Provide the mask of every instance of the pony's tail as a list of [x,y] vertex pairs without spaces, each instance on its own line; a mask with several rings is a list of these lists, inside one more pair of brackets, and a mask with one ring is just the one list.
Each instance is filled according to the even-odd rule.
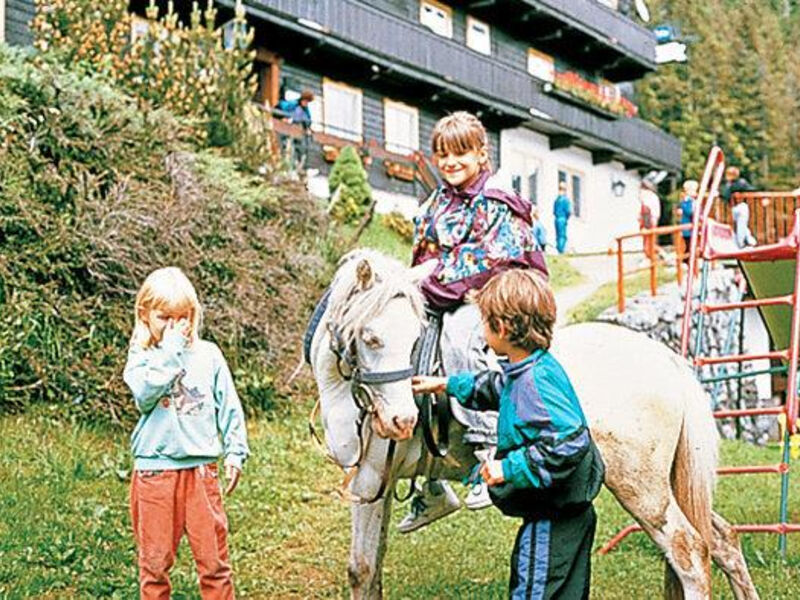
[[[688,399],[671,473],[671,483],[673,494],[680,508],[692,525],[704,540],[707,551],[703,555],[704,569],[710,582],[711,569],[710,550],[712,543],[712,500],[716,474],[718,439],[716,428],[708,401],[698,384],[698,394],[693,394]],[[664,597],[668,600],[681,600],[685,597],[679,580],[667,561],[665,572],[665,590]]]

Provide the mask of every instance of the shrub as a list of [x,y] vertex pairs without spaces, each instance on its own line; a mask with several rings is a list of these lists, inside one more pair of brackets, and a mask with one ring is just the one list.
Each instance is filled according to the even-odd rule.
[[121,379],[132,323],[134,295],[146,274],[156,267],[172,264],[182,267],[196,285],[207,314],[204,336],[217,342],[230,363],[246,408],[268,407],[274,398],[277,376],[294,365],[304,321],[327,265],[317,249],[326,245],[319,235],[326,230],[314,203],[299,184],[267,185],[263,179],[237,171],[235,161],[208,151],[192,152],[193,133],[164,109],[142,114],[136,102],[95,77],[79,76],[45,60],[36,66],[0,45],[0,343],[0,410],[19,410],[32,403],[49,403],[88,419],[122,420],[133,416],[132,403]]
[[341,150],[334,163],[329,176],[329,189],[332,196],[332,203],[330,210],[333,217],[341,223],[357,221],[365,212],[371,200],[372,192],[366,173],[356,148],[349,146],[345,146]]
[[[143,109],[166,107],[176,115],[192,117],[197,123],[196,135],[212,146],[228,146],[248,135],[244,110],[254,93],[252,60],[255,54],[248,49],[254,33],[247,30],[242,4],[237,4],[236,14],[231,25],[231,43],[224,47],[222,30],[214,27],[218,13],[209,0],[203,12],[193,3],[187,26],[180,22],[171,2],[166,13],[161,16],[153,0],[148,7],[146,28],[133,27],[135,17],[129,13],[127,0],[111,0],[101,6],[90,0],[37,0],[36,13],[31,25],[36,47],[58,57],[65,66],[78,66],[86,72],[103,74],[138,99]],[[249,152],[268,152],[268,145],[263,142]]]
[[393,212],[382,215],[381,220],[382,224],[387,228],[395,232],[405,241],[410,243],[413,242],[414,228],[413,222],[409,221],[405,216],[398,212]]

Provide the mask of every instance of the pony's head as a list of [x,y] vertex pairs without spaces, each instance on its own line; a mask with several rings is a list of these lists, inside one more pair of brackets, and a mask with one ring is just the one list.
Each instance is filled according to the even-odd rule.
[[329,322],[334,333],[334,343],[349,356],[345,369],[355,368],[365,380],[361,388],[365,398],[357,398],[373,412],[372,427],[377,436],[401,441],[411,438],[417,419],[417,410],[411,389],[410,374],[385,382],[380,381],[380,374],[400,373],[409,369],[413,347],[420,334],[424,318],[424,301],[417,287],[410,277],[409,270],[398,262],[374,251],[357,250],[344,257],[331,289]]

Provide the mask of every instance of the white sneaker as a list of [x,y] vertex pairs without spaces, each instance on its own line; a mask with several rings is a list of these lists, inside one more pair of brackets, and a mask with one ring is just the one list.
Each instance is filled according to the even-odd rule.
[[426,486],[422,494],[416,494],[411,502],[411,511],[401,520],[397,528],[400,533],[409,533],[453,512],[457,511],[461,506],[460,500],[447,482],[441,481],[439,484],[443,491],[438,494],[432,494]]
[[471,487],[464,501],[466,507],[471,510],[479,510],[488,507],[492,505],[492,501],[488,491],[488,486],[482,479]]

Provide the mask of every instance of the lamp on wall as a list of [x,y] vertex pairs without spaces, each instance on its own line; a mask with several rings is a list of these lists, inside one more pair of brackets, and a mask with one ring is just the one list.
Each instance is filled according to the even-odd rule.
[[620,179],[613,179],[611,185],[611,189],[614,196],[620,199],[624,194],[626,186],[625,182]]

